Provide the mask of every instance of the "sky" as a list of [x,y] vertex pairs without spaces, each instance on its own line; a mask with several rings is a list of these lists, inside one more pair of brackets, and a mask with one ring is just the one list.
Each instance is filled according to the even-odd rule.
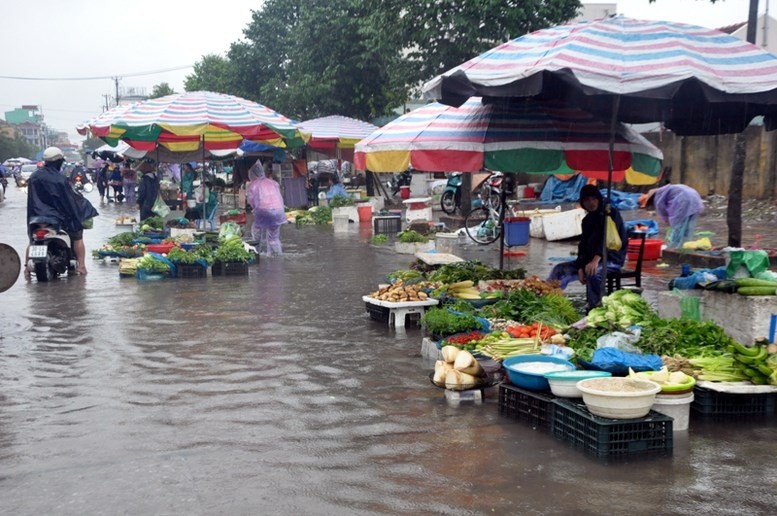
[[[33,78],[46,80],[24,80],[0,78],[0,115],[22,105],[39,105],[49,127],[68,133],[73,144],[84,139],[75,132],[76,125],[101,113],[105,94],[114,96],[115,84],[111,77],[120,77],[119,86],[145,88],[149,94],[156,83],[167,82],[176,92],[182,92],[185,77],[193,72],[191,66],[207,54],[225,54],[231,43],[242,38],[242,32],[251,20],[251,10],[260,8],[262,0],[224,0],[217,2],[197,0],[1,0],[0,5],[1,34],[0,76]],[[648,0],[622,0],[614,2],[587,2],[582,3],[616,3],[618,13],[634,18],[674,21],[715,28],[747,20],[749,0],[719,0],[713,5],[707,0],[657,0],[651,5]],[[54,80],[52,79],[102,77],[94,80]],[[760,0],[760,14],[765,11],[768,0]],[[777,19],[777,6],[771,14]],[[176,71],[158,72],[181,67]]]

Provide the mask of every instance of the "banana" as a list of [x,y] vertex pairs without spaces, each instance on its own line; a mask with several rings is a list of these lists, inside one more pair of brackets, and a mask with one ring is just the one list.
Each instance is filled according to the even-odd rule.
[[763,375],[770,376],[774,372],[771,368],[764,364],[757,364],[756,366],[760,373],[765,374]]
[[734,359],[744,364],[749,365],[753,364],[756,362],[755,357],[746,356],[739,354],[735,354]]
[[450,284],[448,287],[449,290],[456,290],[462,288],[467,288],[474,287],[474,282],[470,280],[465,280],[467,281],[462,281],[455,283]]
[[758,355],[760,350],[763,346],[755,346],[749,347],[745,346],[739,342],[733,341],[731,345],[736,349],[736,353],[746,356],[754,356]]

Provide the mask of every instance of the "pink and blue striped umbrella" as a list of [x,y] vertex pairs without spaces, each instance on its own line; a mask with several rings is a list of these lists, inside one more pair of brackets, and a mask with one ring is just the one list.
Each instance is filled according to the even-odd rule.
[[[495,104],[483,104],[480,98],[474,97],[458,108],[434,103],[410,112],[391,122],[356,144],[355,163],[357,169],[379,172],[399,172],[411,166],[418,170],[437,172],[459,171],[478,172],[485,168],[499,171],[547,174],[568,174],[580,172],[589,177],[607,178],[609,162],[610,123],[581,110],[555,102],[529,99],[506,106]],[[645,184],[654,183],[661,170],[662,152],[626,125],[617,124],[614,141],[613,164],[615,180],[630,179]]]
[[505,43],[474,58],[424,84],[425,95],[451,105],[460,105],[472,96],[493,97],[530,97],[557,98],[590,111],[629,123],[661,122],[679,134],[694,135],[739,132],[757,115],[766,115],[768,125],[772,116],[777,114],[777,58],[759,47],[719,31],[685,24],[657,21],[644,21],[619,16],[554,27],[534,32]]
[[307,143],[312,150],[333,151],[338,148],[342,149],[353,148],[355,144],[376,130],[378,126],[352,118],[338,115],[334,115],[307,120],[300,123],[301,129],[311,135]]

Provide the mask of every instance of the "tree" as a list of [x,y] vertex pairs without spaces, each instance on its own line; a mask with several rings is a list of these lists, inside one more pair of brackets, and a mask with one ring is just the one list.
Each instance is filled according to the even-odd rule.
[[0,133],[0,163],[10,158],[21,157],[25,157],[30,158],[34,157],[37,151],[36,147],[32,145],[23,137],[18,134],[12,137]]
[[176,94],[175,90],[166,82],[162,82],[153,86],[152,91],[149,97],[150,99],[163,97],[169,95]]
[[235,85],[236,73],[232,62],[228,59],[222,56],[215,54],[204,55],[201,60],[195,63],[192,75],[187,76],[184,83],[184,89],[189,92],[194,91],[208,91],[227,94],[235,94]]
[[81,147],[81,151],[83,154],[87,154],[105,144],[105,143],[102,139],[95,137],[90,137],[82,142]]

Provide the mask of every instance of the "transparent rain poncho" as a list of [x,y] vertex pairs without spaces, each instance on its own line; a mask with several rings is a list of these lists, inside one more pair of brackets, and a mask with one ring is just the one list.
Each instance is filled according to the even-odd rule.
[[253,210],[252,238],[261,242],[266,241],[268,253],[280,255],[282,251],[280,239],[280,226],[287,222],[284,209],[284,203],[279,184],[274,180],[265,176],[261,162],[257,161],[249,170],[249,176],[250,182],[247,189],[247,198]]
[[657,215],[672,228],[668,236],[667,248],[681,248],[684,242],[693,239],[698,215],[703,211],[704,207],[701,197],[696,190],[685,185],[670,184],[660,188],[654,193],[654,203]]

